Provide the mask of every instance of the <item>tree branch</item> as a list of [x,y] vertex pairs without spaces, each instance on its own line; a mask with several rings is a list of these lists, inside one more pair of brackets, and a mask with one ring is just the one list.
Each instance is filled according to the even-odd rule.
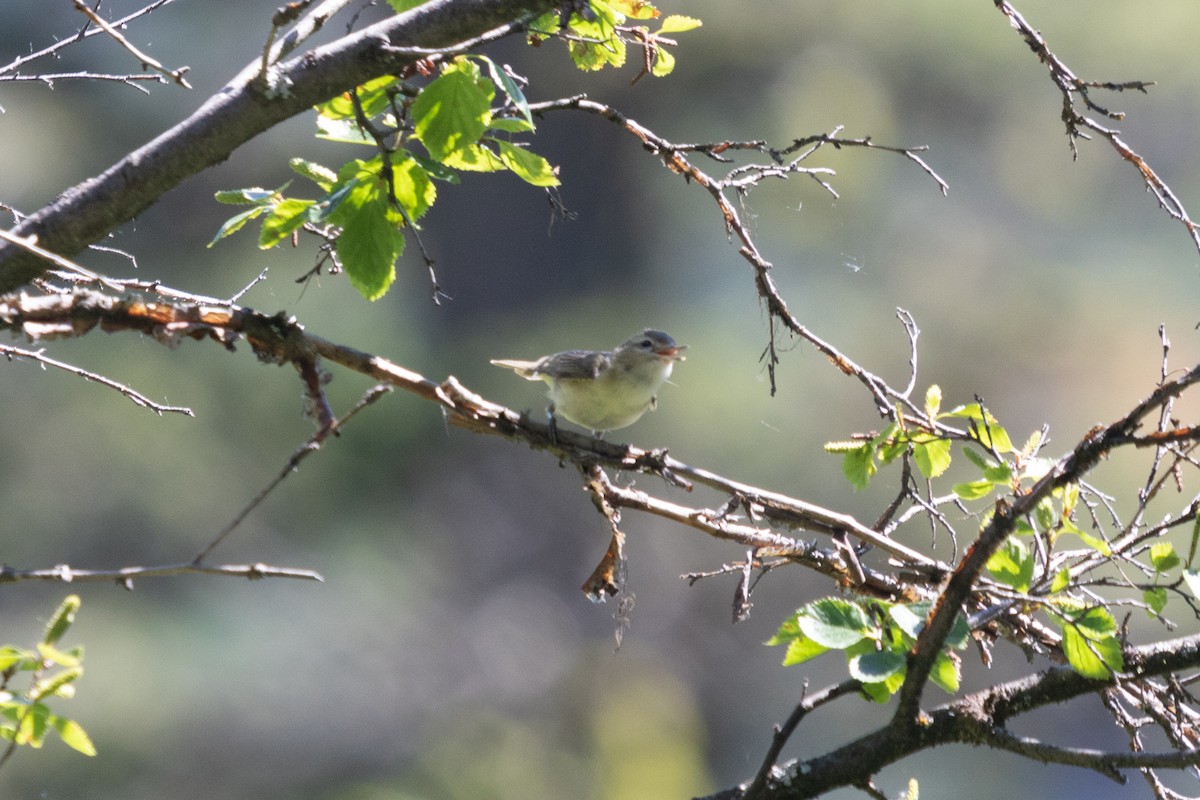
[[[468,48],[497,27],[507,33],[517,30],[512,21],[554,7],[552,0],[435,0],[270,68],[267,81],[260,79],[261,59],[255,60],[183,122],[126,156],[99,176],[83,182],[21,222],[13,232],[22,237],[34,236],[41,247],[60,255],[73,255],[148,208],[164,193],[203,169],[226,160],[239,146],[281,122],[377,76],[400,70],[430,49]],[[45,265],[39,258],[9,243],[0,244],[0,293],[11,291],[44,273]]]

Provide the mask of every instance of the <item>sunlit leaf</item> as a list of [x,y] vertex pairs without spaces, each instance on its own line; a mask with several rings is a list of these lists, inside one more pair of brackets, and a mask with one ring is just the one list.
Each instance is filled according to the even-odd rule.
[[658,32],[664,34],[683,32],[697,28],[703,25],[702,21],[698,19],[681,15],[672,14],[664,17]]
[[836,598],[824,598],[807,605],[801,612],[798,619],[799,627],[804,634],[819,644],[834,649],[844,649],[858,642],[875,631],[875,627],[871,622],[863,608],[856,603]]
[[493,140],[498,147],[500,159],[511,171],[523,180],[535,186],[546,187],[559,185],[559,180],[550,164],[541,156],[502,140]]

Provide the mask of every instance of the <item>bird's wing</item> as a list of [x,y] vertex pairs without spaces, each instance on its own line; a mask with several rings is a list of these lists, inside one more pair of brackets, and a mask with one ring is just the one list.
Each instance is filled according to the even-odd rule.
[[574,379],[595,379],[611,362],[611,353],[574,350],[559,353],[544,357],[534,366],[537,373],[559,378]]

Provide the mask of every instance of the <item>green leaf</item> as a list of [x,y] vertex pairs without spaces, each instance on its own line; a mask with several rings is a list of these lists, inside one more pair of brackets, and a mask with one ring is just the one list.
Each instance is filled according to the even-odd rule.
[[515,174],[523,180],[535,186],[547,187],[559,185],[559,181],[549,163],[542,157],[529,151],[502,140],[494,139],[493,141],[499,148],[499,156],[502,162]]
[[1077,612],[1069,612],[1066,616],[1083,635],[1094,641],[1098,641],[1113,636],[1117,630],[1116,622],[1111,613],[1102,606],[1092,606]]
[[623,22],[624,15],[618,15],[603,2],[594,2],[590,5],[595,13],[595,20],[588,21],[573,16],[571,22],[572,31],[580,38],[568,41],[568,50],[572,59],[579,69],[592,71],[601,69],[606,66],[621,67],[626,61],[626,46],[624,41],[616,35],[615,27]]
[[887,683],[876,683],[872,684],[863,684],[861,690],[867,698],[877,703],[882,704],[889,701],[893,692],[889,687]]
[[530,132],[534,129],[521,118],[515,117],[494,117],[489,126],[491,130],[512,133],[523,133]]
[[429,0],[388,0],[389,5],[399,14],[422,5]]
[[65,651],[59,649],[53,645],[42,642],[37,645],[37,649],[40,660],[66,667],[77,667],[81,664],[82,648],[72,648]]
[[1110,679],[1114,673],[1123,669],[1123,658],[1119,643],[1114,636],[1097,641],[1086,637],[1071,625],[1063,625],[1063,649],[1069,663],[1077,672],[1085,677],[1102,680]]
[[225,221],[207,247],[211,248],[220,240],[235,233],[252,220],[269,210],[268,206],[257,206],[238,214]]
[[[494,83],[499,85],[512,102],[526,126],[526,130],[533,131],[535,126],[528,102],[516,80],[506,71],[491,59],[485,56],[476,56],[488,66],[489,74]],[[494,120],[493,127],[498,127]]]
[[37,658],[36,654],[30,651],[21,649],[10,645],[0,646],[0,672],[19,666],[24,667],[23,662],[34,662]]
[[826,652],[830,649],[806,637],[801,637],[794,640],[789,643],[781,666],[790,666],[803,663]]
[[843,457],[842,470],[844,476],[856,490],[861,490],[867,487],[870,477],[876,473],[878,468],[874,459],[874,448],[869,444],[863,444],[858,449],[846,451]]
[[1044,532],[1056,529],[1056,524],[1057,514],[1052,501],[1051,497],[1045,497],[1035,506],[1034,513],[1034,517],[1040,530]]
[[[932,601],[919,601],[914,603],[893,605],[888,610],[888,614],[897,625],[910,639],[915,640],[923,628],[932,606]],[[960,613],[956,618],[953,626],[945,642],[947,648],[961,649],[967,645],[970,632],[966,618]]]
[[925,397],[924,409],[927,416],[930,420],[935,419],[938,415],[943,397],[941,388],[937,384],[933,384],[927,390]]
[[485,172],[500,171],[506,169],[506,165],[498,156],[485,146],[475,143],[445,155],[441,160],[444,165],[452,168],[466,171]]
[[905,654],[889,650],[876,650],[865,654],[851,658],[848,663],[850,676],[866,683],[881,683],[893,676],[904,671],[907,664]]
[[[367,82],[356,89],[365,117],[369,119],[387,110],[390,106],[389,89],[398,83],[398,79],[391,75],[385,75]],[[342,119],[356,119],[350,92],[343,92],[342,94],[316,107],[319,114],[324,117],[335,120]]]
[[268,190],[256,187],[232,190],[218,190],[214,196],[217,202],[225,204],[242,205],[261,205],[269,202],[276,195],[278,190]]
[[1014,452],[1014,449],[1006,431],[998,423],[995,417],[978,403],[973,403],[959,406],[941,416],[967,419],[974,422],[971,436],[986,447],[988,446],[1000,453]]
[[913,452],[918,468],[926,478],[936,478],[943,474],[950,465],[951,461],[951,442],[946,439],[936,439],[915,444]]
[[48,707],[41,703],[35,702],[24,709],[19,721],[16,736],[18,744],[31,746],[35,749],[41,748],[46,734],[49,730],[48,720],[51,715]]
[[436,160],[444,160],[448,155],[478,142],[486,130],[491,116],[490,107],[495,94],[494,83],[481,76],[478,67],[472,61],[460,58],[444,68],[442,74],[424,88],[413,103],[411,109],[414,121],[414,134]]
[[354,144],[359,144],[373,147],[377,146],[375,140],[352,119],[335,119],[324,116],[318,116],[316,137],[330,141]]
[[95,756],[97,752],[95,747],[85,730],[77,723],[72,720],[52,715],[49,720],[50,725],[55,729],[64,743],[79,752],[87,756]]
[[1021,592],[1027,591],[1033,576],[1034,558],[1024,543],[1014,536],[1009,536],[1004,543],[987,561],[986,568],[995,579]]
[[1067,588],[1070,584],[1070,571],[1068,567],[1064,567],[1056,573],[1050,588],[1050,594],[1056,594]]
[[345,166],[339,178],[344,180],[357,170],[356,180],[329,219],[343,229],[336,245],[336,251],[344,266],[351,284],[369,300],[376,300],[385,293],[395,278],[395,262],[404,250],[405,237],[398,229],[398,215],[388,204],[384,181],[372,173],[375,163],[356,161]]
[[1111,555],[1111,549],[1107,542],[1100,538],[1087,533],[1076,526],[1073,521],[1064,518],[1061,522],[1061,531],[1064,533],[1070,533],[1079,537],[1085,544],[1103,555],[1107,556]]
[[664,34],[683,32],[697,28],[703,25],[702,20],[686,16],[673,14],[667,16],[663,19],[660,27],[657,33]]
[[833,649],[844,649],[877,632],[861,605],[856,603],[836,598],[823,598],[807,605],[799,612],[798,623],[801,631],[818,644]]
[[788,617],[780,626],[776,633],[764,644],[767,646],[775,646],[787,643],[804,636],[799,627],[798,618],[799,612]]
[[47,624],[42,640],[44,644],[52,645],[59,641],[73,623],[77,612],[81,604],[81,598],[77,595],[72,594],[63,599]]
[[929,678],[937,685],[949,694],[954,694],[959,690],[961,681],[961,665],[959,659],[945,652],[940,652],[936,658]]
[[979,499],[986,496],[992,492],[996,485],[993,481],[983,479],[952,485],[952,491],[961,499],[969,501]]
[[671,73],[675,69],[676,60],[673,54],[660,45],[654,52],[654,62],[651,68],[651,74],[655,77],[665,77]]
[[436,187],[426,171],[418,162],[406,153],[401,153],[394,157],[392,168],[395,198],[410,219],[414,221],[422,217],[435,201],[437,193]]
[[1154,614],[1160,614],[1166,606],[1168,601],[1168,594],[1166,589],[1161,587],[1154,587],[1143,591],[1143,600]]
[[289,167],[297,173],[315,183],[325,192],[329,192],[337,181],[337,174],[321,164],[298,157],[289,159]]
[[302,226],[304,222],[308,221],[308,210],[316,201],[290,198],[278,203],[264,221],[260,232],[259,243],[260,249],[270,249],[289,237],[292,232]]
[[1171,543],[1167,542],[1158,542],[1150,546],[1150,560],[1156,572],[1163,573],[1175,568],[1181,564],[1181,560],[1175,552]]

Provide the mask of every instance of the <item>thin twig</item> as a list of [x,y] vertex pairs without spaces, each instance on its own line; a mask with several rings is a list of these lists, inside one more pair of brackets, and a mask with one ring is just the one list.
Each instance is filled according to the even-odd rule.
[[95,382],[113,389],[124,395],[137,405],[151,410],[160,415],[167,413],[179,413],[191,417],[195,416],[193,410],[187,407],[158,404],[133,389],[110,378],[46,356],[43,350],[32,351],[7,345],[0,344],[0,355],[11,359],[27,359],[74,374],[89,381]]
[[187,90],[192,88],[184,76],[190,68],[185,66],[173,70],[164,66],[155,59],[142,52],[137,48],[115,28],[101,17],[81,0],[73,0],[75,8],[86,16],[142,63],[143,68],[148,68],[160,72]]

